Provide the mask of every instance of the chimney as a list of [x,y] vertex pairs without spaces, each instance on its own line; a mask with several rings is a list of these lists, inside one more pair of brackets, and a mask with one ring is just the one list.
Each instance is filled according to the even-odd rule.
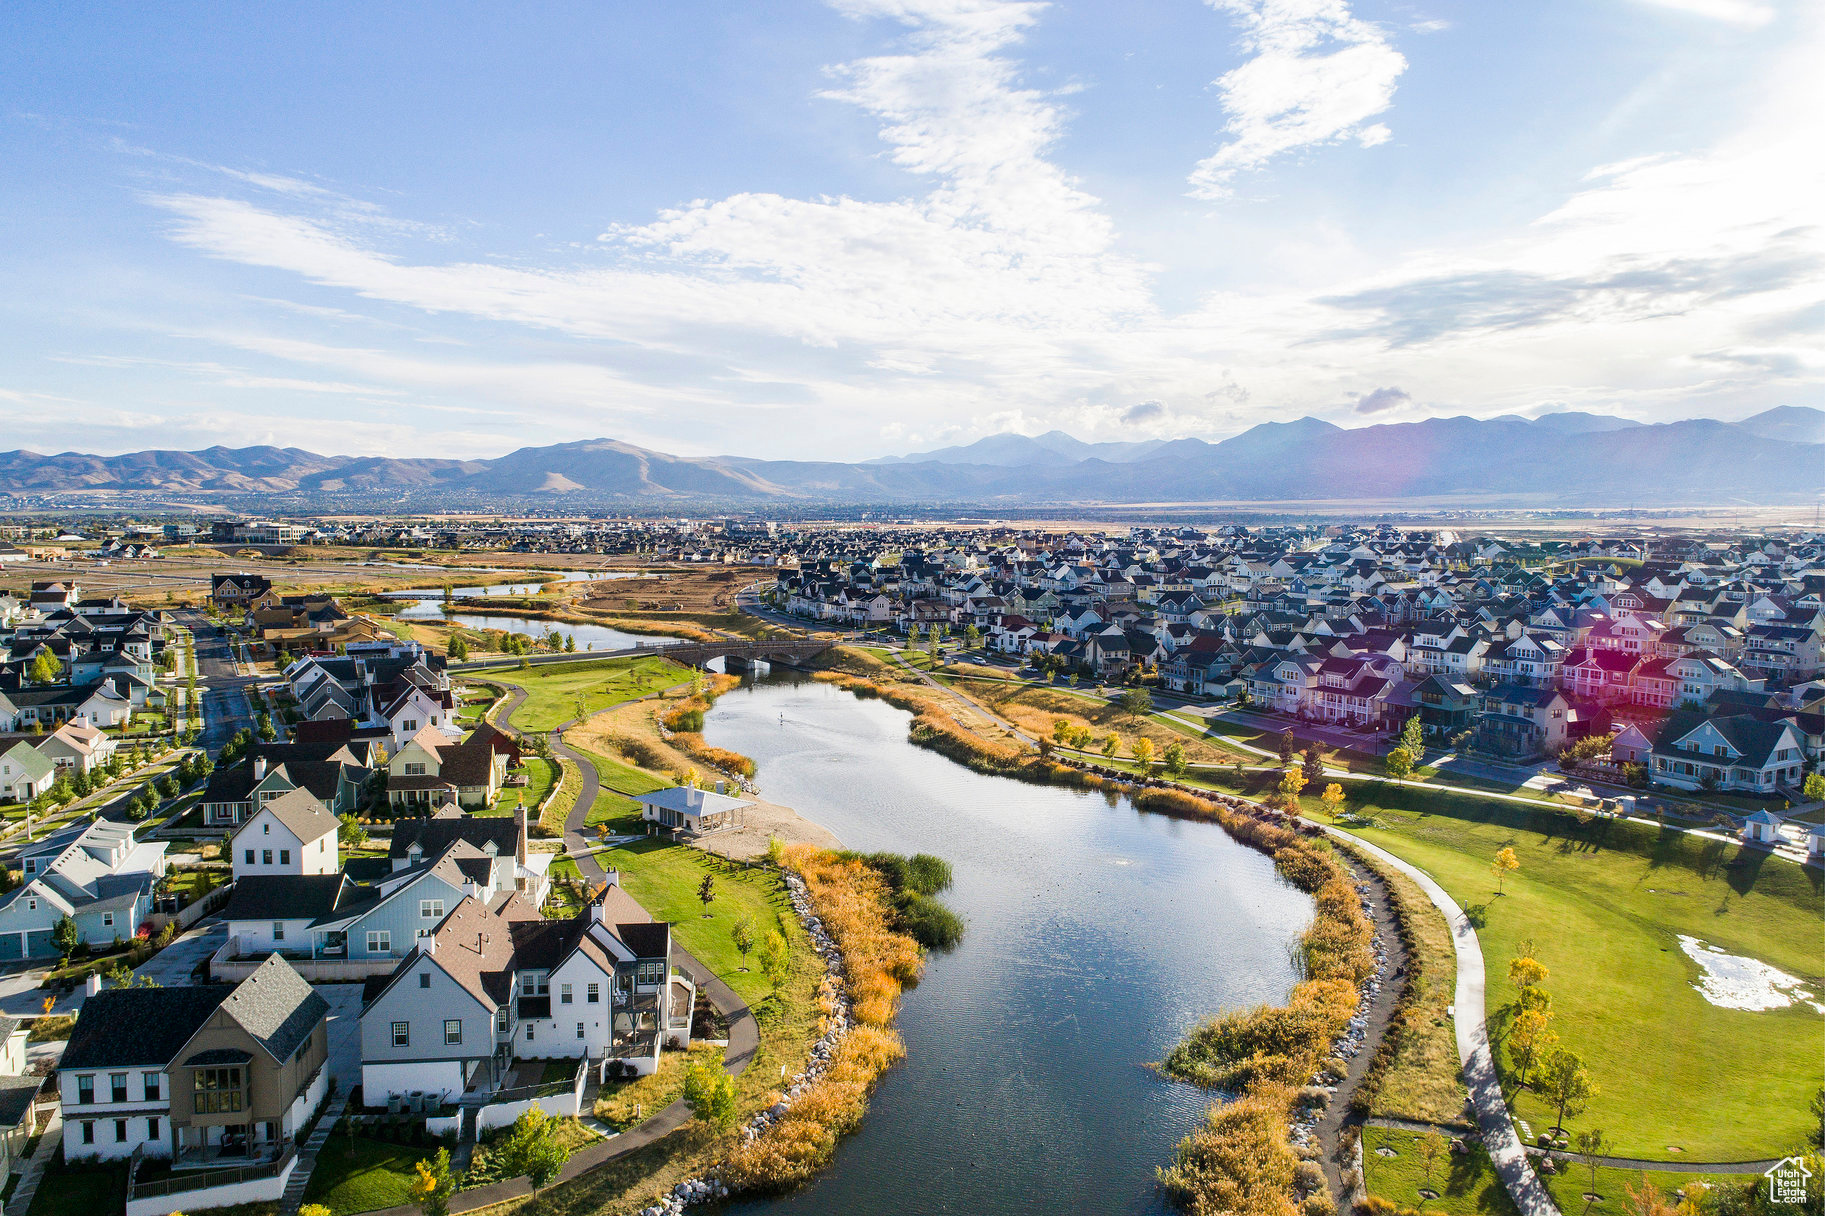
[[590,922],[594,924],[605,924],[605,913],[602,900],[598,899],[591,902],[588,907],[588,914]]
[[618,869],[605,870],[605,887],[612,887],[620,885],[621,881]]
[[424,952],[428,955],[435,955],[436,951],[436,939],[435,934],[431,934],[420,940]]
[[527,810],[523,802],[519,807],[517,816],[518,820],[518,828],[516,850],[516,859],[522,867],[528,863],[528,851],[529,829]]
[[264,756],[255,758],[253,767],[254,777],[256,781],[263,779],[267,772],[268,766],[268,761]]
[[101,979],[99,973],[91,973],[87,978],[85,982],[85,996],[94,996],[101,991]]

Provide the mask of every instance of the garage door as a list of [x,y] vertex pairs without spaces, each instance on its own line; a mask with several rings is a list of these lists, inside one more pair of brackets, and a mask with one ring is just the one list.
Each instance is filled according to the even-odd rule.
[[22,957],[22,940],[20,934],[16,932],[0,933],[0,961],[15,960]]
[[53,940],[52,929],[27,931],[27,957],[55,956],[58,952]]

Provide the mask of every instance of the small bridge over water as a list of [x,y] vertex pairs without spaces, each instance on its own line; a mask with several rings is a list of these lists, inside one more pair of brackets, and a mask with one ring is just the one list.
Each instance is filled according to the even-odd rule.
[[815,657],[836,644],[829,640],[788,637],[755,641],[728,639],[709,642],[683,642],[666,646],[658,651],[666,658],[687,665],[700,667],[717,657],[723,658],[729,671],[744,670],[757,661],[772,663],[799,663]]

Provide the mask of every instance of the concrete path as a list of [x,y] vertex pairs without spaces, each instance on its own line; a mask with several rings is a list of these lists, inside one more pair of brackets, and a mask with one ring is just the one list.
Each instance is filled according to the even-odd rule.
[[35,1151],[26,1161],[20,1180],[7,1206],[13,1211],[22,1214],[29,1212],[34,1197],[61,1140],[63,1132],[60,1105],[52,1104],[49,1109],[49,1118]]
[[1343,838],[1413,879],[1441,911],[1451,929],[1457,962],[1454,1023],[1460,1060],[1481,1135],[1497,1173],[1522,1216],[1560,1216],[1545,1187],[1539,1181],[1511,1121],[1497,1074],[1487,1028],[1484,960],[1475,933],[1462,909],[1428,874],[1383,849],[1346,832],[1320,824],[1333,835]]
[[346,1103],[346,1093],[337,1091],[326,1103],[310,1136],[300,1151],[287,1182],[280,1204],[281,1216],[296,1216],[302,1203],[317,1157],[342,1114]]

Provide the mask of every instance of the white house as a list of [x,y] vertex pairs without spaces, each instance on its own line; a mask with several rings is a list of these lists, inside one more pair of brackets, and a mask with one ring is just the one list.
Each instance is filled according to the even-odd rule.
[[754,804],[722,793],[680,786],[667,788],[635,796],[635,800],[642,804],[642,820],[670,829],[681,829],[696,836],[735,826],[740,822],[741,812]]
[[232,866],[236,879],[253,876],[278,875],[328,875],[340,871],[338,832],[341,821],[307,790],[293,789],[267,802],[236,830],[232,838]]

